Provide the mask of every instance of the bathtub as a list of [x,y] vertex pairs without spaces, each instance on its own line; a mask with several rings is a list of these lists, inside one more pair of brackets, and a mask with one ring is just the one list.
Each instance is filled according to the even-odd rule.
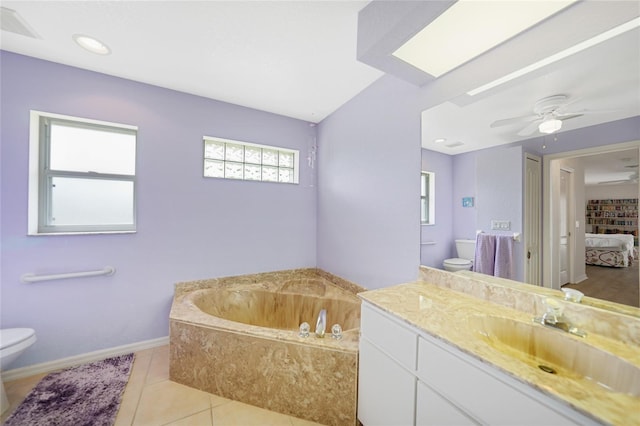
[[[355,294],[366,289],[317,269],[300,269],[180,283],[176,285],[170,316],[170,380],[224,397],[301,418],[329,425],[356,425],[358,349],[360,314],[360,300]],[[326,336],[318,339],[314,333],[317,316],[321,309],[327,310]],[[307,338],[299,336],[299,326],[303,321],[311,325],[311,333]],[[331,338],[331,326],[337,323],[343,328],[342,339]]]

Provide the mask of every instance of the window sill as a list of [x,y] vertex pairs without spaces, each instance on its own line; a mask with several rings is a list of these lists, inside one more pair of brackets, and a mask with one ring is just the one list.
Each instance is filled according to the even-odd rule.
[[57,236],[62,235],[66,236],[73,235],[89,235],[112,234],[134,234],[138,231],[134,230],[132,231],[91,231],[69,232],[30,232],[26,235],[31,236]]

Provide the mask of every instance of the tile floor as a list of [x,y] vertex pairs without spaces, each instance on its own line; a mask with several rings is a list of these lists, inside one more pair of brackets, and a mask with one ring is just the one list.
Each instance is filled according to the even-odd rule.
[[[237,426],[267,425],[282,426],[310,426],[318,424],[227,399],[182,385],[169,380],[169,347],[167,345],[137,352],[129,381],[123,395],[115,426],[136,426],[140,425],[159,426],[163,425],[180,426],[218,426],[222,425]],[[5,386],[11,407],[0,419],[3,422],[45,374],[6,382]]]

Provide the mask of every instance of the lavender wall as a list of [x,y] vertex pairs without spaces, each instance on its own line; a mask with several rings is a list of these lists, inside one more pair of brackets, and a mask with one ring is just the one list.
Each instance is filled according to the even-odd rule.
[[416,101],[417,88],[390,76],[383,76],[320,124],[318,136],[318,266],[369,288],[378,288],[416,279],[419,267],[420,229],[419,205],[421,148],[420,133],[420,109]]
[[[6,52],[1,55],[1,257],[1,327],[32,327],[37,331],[38,342],[11,367],[18,367],[168,335],[168,315],[175,281],[303,267],[314,267],[316,263],[316,189],[313,185],[315,173],[304,160],[316,131],[305,122]],[[27,236],[27,193],[29,114],[30,109],[134,125],[138,125],[138,230],[137,234],[58,236]],[[209,179],[202,177],[202,135],[216,136],[301,150],[300,185],[293,185]],[[99,269],[108,264],[118,269],[114,276],[62,280],[30,284],[20,283],[20,275],[30,272],[43,274]]]
[[640,140],[640,116],[635,116],[629,118],[569,131],[561,132],[554,135],[542,136],[523,141],[513,145],[522,145],[525,152],[530,152],[541,156],[566,152],[608,145],[636,140]]
[[[475,203],[477,202],[477,184],[479,180],[476,171],[476,152],[460,154],[453,157],[453,180],[452,205],[453,221],[452,250],[455,250],[454,239],[475,239],[477,227],[477,207]],[[465,197],[474,197],[474,207],[463,207],[461,199]]]
[[[481,231],[499,234],[516,232],[523,233],[523,180],[524,164],[522,148],[518,146],[506,146],[485,150],[477,151],[476,155],[477,167],[477,215],[476,224]],[[514,243],[514,256],[517,261],[514,270],[516,280],[520,281],[524,279],[524,266],[522,261],[524,250],[522,241]],[[505,220],[510,222],[510,230],[507,232],[491,230],[491,220]],[[495,160],[499,158],[499,163]]]
[[435,172],[435,225],[421,225],[421,240],[420,263],[427,266],[441,268],[445,259],[452,257],[455,253],[455,248],[453,236],[453,160],[452,156],[429,150],[422,149],[422,171]]
[[[640,116],[571,131],[562,132],[552,136],[538,137],[516,143],[453,156],[453,177],[454,181],[453,198],[453,238],[473,238],[476,230],[485,230],[489,228],[491,219],[510,220],[513,232],[523,232],[523,206],[524,152],[530,152],[541,156],[631,141],[640,140]],[[522,280],[524,276],[524,250],[521,243],[515,245],[516,271],[516,279]],[[463,208],[461,202],[463,196],[476,196],[475,208]]]

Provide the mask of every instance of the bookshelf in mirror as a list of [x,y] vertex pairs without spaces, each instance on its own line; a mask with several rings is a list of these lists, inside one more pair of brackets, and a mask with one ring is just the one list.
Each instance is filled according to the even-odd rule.
[[618,233],[631,234],[634,236],[635,245],[638,245],[638,198],[627,198],[623,199],[589,199],[586,206],[586,232],[598,234],[614,234]]

